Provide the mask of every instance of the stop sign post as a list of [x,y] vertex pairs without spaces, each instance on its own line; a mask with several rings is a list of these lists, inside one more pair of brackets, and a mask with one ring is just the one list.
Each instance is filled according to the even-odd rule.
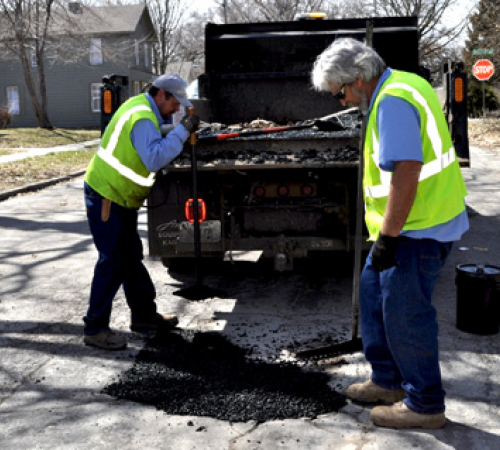
[[483,118],[486,114],[485,109],[485,93],[484,82],[490,79],[493,75],[495,71],[493,63],[490,61],[485,59],[481,59],[476,62],[473,66],[473,75],[480,81],[482,81],[482,88],[483,110]]

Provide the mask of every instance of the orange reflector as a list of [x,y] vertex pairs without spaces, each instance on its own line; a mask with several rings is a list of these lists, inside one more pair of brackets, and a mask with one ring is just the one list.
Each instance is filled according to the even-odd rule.
[[311,12],[310,14],[310,18],[314,20],[314,19],[318,20],[317,19],[323,20],[321,19],[327,19],[327,14],[322,12]]
[[455,102],[460,103],[464,101],[464,86],[463,79],[458,77],[454,79],[454,98]]
[[327,19],[327,17],[326,13],[320,12],[313,12],[309,13],[297,13],[294,18],[295,21],[310,20],[320,20]]
[[103,112],[106,114],[112,114],[113,112],[113,92],[109,89],[105,89],[103,93]]
[[[194,218],[193,199],[188,199],[185,204],[185,216],[188,221],[192,223],[194,223]],[[206,205],[203,199],[198,199],[198,220],[199,222],[203,222],[206,218]]]

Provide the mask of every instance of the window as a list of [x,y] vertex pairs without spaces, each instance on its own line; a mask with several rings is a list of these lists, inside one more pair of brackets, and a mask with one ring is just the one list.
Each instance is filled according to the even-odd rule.
[[8,108],[9,112],[13,115],[19,115],[20,113],[19,90],[18,86],[7,86],[6,90],[7,96],[7,100]]
[[137,40],[135,40],[135,62],[136,66],[140,65],[140,52],[139,41]]
[[144,66],[146,67],[150,67],[150,63],[151,59],[150,54],[150,48],[149,43],[144,43]]
[[99,38],[92,38],[90,44],[90,64],[93,65],[101,65],[103,61],[102,58],[101,39]]
[[134,81],[133,84],[133,95],[137,95],[141,93],[141,83],[138,81]]
[[99,113],[101,112],[101,88],[102,84],[100,83],[92,83],[91,86],[91,108],[92,112]]
[[33,67],[37,67],[37,64],[36,53],[35,49],[31,49],[30,51],[31,65]]

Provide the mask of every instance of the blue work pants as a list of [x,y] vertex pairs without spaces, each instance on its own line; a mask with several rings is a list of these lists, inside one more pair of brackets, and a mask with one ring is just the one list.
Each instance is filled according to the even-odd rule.
[[109,211],[109,217],[103,219],[102,208],[103,197],[85,183],[84,187],[85,201],[88,221],[95,245],[98,251],[98,260],[95,267],[91,288],[89,306],[84,321],[85,325],[84,334],[94,334],[109,328],[110,318],[113,300],[119,288],[123,286],[126,300],[131,311],[132,320],[149,320],[156,313],[155,288],[147,270],[143,264],[143,251],[142,242],[138,233],[138,211],[134,209],[124,208],[112,202]]
[[371,251],[368,257],[361,276],[360,291],[360,304],[362,337],[365,356],[372,368],[371,378],[374,383],[385,388],[394,389],[403,387],[408,392],[404,402],[412,410],[419,413],[433,414],[443,412],[445,408],[444,401],[445,393],[443,389],[439,364],[438,337],[438,326],[435,308],[432,304],[432,296],[440,271],[452,247],[452,243],[443,243],[430,239],[415,239],[400,237],[397,252],[398,266],[381,272],[376,271],[371,264]]

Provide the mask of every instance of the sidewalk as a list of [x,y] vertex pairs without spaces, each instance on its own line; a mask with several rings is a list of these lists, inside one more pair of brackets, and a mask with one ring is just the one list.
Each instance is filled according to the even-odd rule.
[[[81,177],[32,194],[10,198],[0,204],[0,450],[86,450],[90,449],[243,450],[496,450],[500,448],[500,334],[481,336],[456,330],[456,301],[455,268],[460,263],[479,263],[500,266],[500,153],[473,147],[471,151],[472,168],[463,170],[469,193],[467,199],[470,215],[471,229],[453,250],[437,287],[436,302],[440,327],[441,368],[446,391],[447,425],[439,430],[398,430],[378,428],[369,422],[370,407],[349,402],[337,412],[329,412],[318,417],[267,421],[231,422],[201,415],[169,414],[153,406],[114,398],[103,393],[104,388],[122,377],[124,372],[133,366],[145,342],[129,331],[129,312],[121,290],[114,303],[111,326],[129,339],[129,347],[125,351],[105,352],[82,344],[82,317],[85,313],[96,254],[85,217]],[[253,348],[264,362],[275,363],[286,343],[306,340],[318,335],[348,335],[351,324],[351,278],[338,276],[308,278],[300,274],[252,273],[246,265],[239,273],[211,273],[203,280],[207,285],[229,291],[228,298],[216,298],[193,302],[173,295],[174,291],[193,283],[193,278],[175,278],[158,262],[147,258],[145,262],[157,288],[159,311],[178,313],[181,329],[194,332],[215,330],[242,348]],[[330,377],[329,387],[342,393],[350,383],[365,380],[370,370],[360,352],[326,362],[320,369]],[[146,212],[141,210],[139,216],[141,237],[146,238]],[[188,383],[192,374],[184,373],[179,383]],[[197,380],[204,382],[201,366]]]
[[11,150],[16,150],[16,152],[8,155],[0,155],[0,164],[19,160],[31,157],[44,155],[50,153],[66,151],[70,151],[94,148],[100,143],[100,139],[95,140],[78,143],[70,144],[47,148],[15,148]]
[[[23,159],[44,155],[49,153],[91,149],[96,147],[100,143],[100,139],[48,148],[29,148],[13,149],[20,151],[7,155],[0,155],[0,164],[5,163],[22,160]],[[81,170],[76,172],[68,174],[64,176],[45,180],[16,188],[6,191],[0,193],[0,201],[19,194],[38,190],[59,183],[63,181],[67,181],[85,174],[85,170]]]

